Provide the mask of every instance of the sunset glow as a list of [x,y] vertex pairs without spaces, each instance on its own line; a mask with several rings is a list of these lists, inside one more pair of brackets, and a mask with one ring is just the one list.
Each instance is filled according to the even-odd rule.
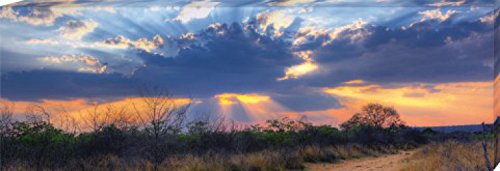
[[493,84],[490,82],[465,82],[463,83],[456,83],[428,85],[423,84],[417,85],[383,87],[379,85],[371,84],[352,86],[347,85],[334,88],[324,88],[325,92],[338,97],[343,105],[348,106],[356,106],[360,107],[362,104],[378,102],[395,107],[400,110],[402,116],[409,124],[416,125],[441,125],[445,123],[458,124],[463,124],[471,121],[478,122],[492,120],[493,105],[491,101],[492,100]]

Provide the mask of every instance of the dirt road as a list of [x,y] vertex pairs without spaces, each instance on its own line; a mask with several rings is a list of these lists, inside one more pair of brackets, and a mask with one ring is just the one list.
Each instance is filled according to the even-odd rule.
[[417,151],[415,150],[411,151],[403,151],[397,154],[388,155],[376,157],[371,157],[359,159],[342,161],[332,164],[328,163],[320,164],[307,164],[306,166],[307,170],[314,171],[326,171],[330,170],[335,171],[391,171],[399,171],[411,161],[407,160],[410,157]]

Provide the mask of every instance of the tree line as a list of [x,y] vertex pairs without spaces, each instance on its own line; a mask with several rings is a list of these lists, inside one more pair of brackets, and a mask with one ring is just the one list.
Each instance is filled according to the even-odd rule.
[[[92,129],[85,132],[76,132],[57,128],[50,122],[51,114],[41,106],[31,106],[26,111],[26,121],[16,121],[12,119],[13,109],[11,105],[2,105],[0,109],[0,160],[1,168],[11,168],[17,165],[25,165],[29,168],[38,170],[63,168],[78,161],[89,160],[97,156],[110,155],[116,156],[122,160],[127,161],[147,160],[153,165],[152,170],[161,170],[160,167],[169,157],[188,154],[193,155],[218,154],[226,155],[251,153],[270,149],[280,151],[284,154],[312,145],[322,147],[351,144],[357,144],[371,149],[388,148],[403,149],[412,148],[427,142],[427,138],[419,131],[408,127],[400,120],[398,112],[393,108],[377,104],[368,104],[358,113],[337,128],[330,125],[314,125],[305,121],[282,118],[267,121],[263,124],[244,126],[238,125],[219,117],[207,117],[188,121],[186,115],[190,105],[177,106],[168,92],[152,89],[143,92],[144,105],[141,110],[133,110],[136,114],[134,124],[128,123],[129,117],[110,120],[97,118],[109,115],[117,116],[124,111],[109,107],[104,110],[96,110],[87,122]],[[87,170],[82,166],[76,165],[74,170]],[[290,166],[294,163],[291,159]]]

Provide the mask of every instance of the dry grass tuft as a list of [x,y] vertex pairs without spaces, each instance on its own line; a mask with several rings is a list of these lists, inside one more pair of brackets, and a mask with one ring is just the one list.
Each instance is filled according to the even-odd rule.
[[[485,161],[483,156],[482,147],[480,142],[466,142],[448,141],[441,143],[433,143],[425,147],[414,155],[410,160],[416,160],[409,163],[409,165],[403,170],[410,171],[447,171],[451,170],[458,171],[467,171],[472,170],[477,171],[486,170],[485,165]],[[489,155],[491,160],[493,158],[493,154],[491,152]],[[491,146],[490,147],[490,152],[493,151]]]

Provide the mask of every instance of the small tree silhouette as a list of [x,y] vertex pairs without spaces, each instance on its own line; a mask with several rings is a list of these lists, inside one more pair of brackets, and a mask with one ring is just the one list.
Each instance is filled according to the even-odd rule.
[[136,113],[146,132],[149,141],[147,151],[154,165],[154,170],[158,170],[158,167],[167,156],[168,152],[167,143],[169,135],[174,135],[180,132],[186,117],[187,110],[190,104],[179,106],[175,103],[175,99],[165,90],[155,87],[144,87],[140,92],[143,104],[132,104]]

